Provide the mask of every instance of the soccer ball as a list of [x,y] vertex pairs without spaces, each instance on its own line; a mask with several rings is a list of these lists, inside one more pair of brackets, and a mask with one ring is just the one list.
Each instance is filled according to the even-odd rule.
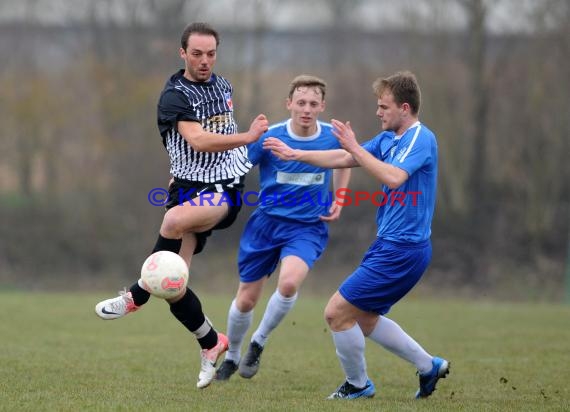
[[142,265],[141,274],[141,278],[144,289],[154,296],[165,299],[173,298],[180,294],[186,288],[189,274],[187,265],[184,259],[177,254],[169,251],[158,251],[149,256]]

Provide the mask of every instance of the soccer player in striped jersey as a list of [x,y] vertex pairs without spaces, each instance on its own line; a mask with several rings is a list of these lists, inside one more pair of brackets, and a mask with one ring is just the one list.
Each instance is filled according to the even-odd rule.
[[[184,62],[184,67],[168,79],[158,102],[158,127],[170,159],[170,173],[172,177],[166,211],[153,252],[165,250],[181,254],[190,266],[192,256],[202,251],[209,235],[214,230],[227,228],[234,222],[241,207],[240,194],[243,187],[243,178],[252,166],[247,157],[246,145],[256,141],[268,129],[268,121],[263,114],[258,115],[252,122],[247,132],[239,133],[233,115],[232,93],[233,89],[229,81],[212,72],[216,62],[219,36],[216,30],[206,23],[192,23],[185,28],[181,37],[180,57]],[[192,289],[188,288],[178,296],[168,300],[171,312],[196,338],[201,348],[201,367],[197,384],[198,389],[209,385],[214,378],[216,361],[221,354],[227,350],[227,337],[214,329],[202,310],[201,303]],[[117,319],[137,310],[149,300],[150,295],[139,280],[119,296],[99,302],[95,308],[97,315],[106,320]]]
[[315,152],[291,149],[276,139],[266,139],[263,146],[282,159],[306,162],[317,166],[333,168],[361,166],[382,185],[382,190],[389,199],[392,194],[398,194],[397,200],[379,207],[377,215],[378,235],[358,267],[342,284],[325,307],[325,318],[332,332],[336,351],[347,380],[330,395],[329,399],[350,399],[375,396],[375,388],[367,373],[364,351],[366,337],[414,365],[418,369],[419,383],[415,398],[425,398],[432,394],[439,379],[445,377],[449,371],[449,363],[444,359],[430,355],[395,322],[385,316],[393,305],[405,296],[419,280],[429,265],[432,252],[430,240],[432,219],[435,207],[438,156],[436,137],[418,118],[420,106],[420,90],[415,76],[409,72],[399,72],[387,78],[375,80],[373,87],[378,100],[377,114],[380,119],[383,132],[361,146],[357,141],[349,122],[332,121],[335,135],[343,147],[339,150]]
[[[295,77],[290,86],[286,106],[292,116],[288,120],[274,125],[256,142],[248,146],[249,158],[253,164],[259,165],[260,179],[259,205],[248,221],[241,238],[238,260],[240,282],[236,296],[229,308],[227,333],[229,341],[229,349],[222,364],[216,374],[216,380],[228,380],[239,368],[239,375],[245,378],[252,378],[259,369],[261,356],[271,332],[277,327],[292,308],[298,296],[298,291],[313,265],[324,251],[328,238],[328,223],[339,218],[342,207],[334,202],[334,195],[329,192],[332,183],[334,190],[348,186],[351,170],[347,168],[335,170],[314,166],[299,162],[284,162],[262,148],[262,141],[270,136],[285,142],[292,147],[308,150],[324,150],[341,148],[333,134],[331,125],[318,121],[318,116],[325,108],[326,83],[318,77],[302,75]],[[259,300],[265,283],[280,263],[277,288],[269,300],[262,319],[249,344],[247,352],[241,361],[241,345],[253,319],[253,310]]]

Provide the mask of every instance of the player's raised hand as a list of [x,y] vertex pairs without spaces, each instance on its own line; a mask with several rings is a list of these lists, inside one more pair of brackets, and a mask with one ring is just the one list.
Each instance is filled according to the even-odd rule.
[[337,202],[333,202],[329,209],[329,214],[325,216],[326,215],[323,215],[319,216],[320,220],[326,222],[330,222],[338,220],[340,217],[341,212],[342,208]]
[[252,122],[249,129],[248,133],[251,137],[250,143],[258,140],[268,129],[269,124],[267,117],[263,114],[259,114]]
[[297,160],[297,151],[291,148],[279,139],[273,137],[269,137],[263,141],[263,149],[269,150],[277,157],[282,160],[290,161],[291,160]]
[[353,131],[349,121],[343,123],[333,118],[330,123],[334,126],[332,132],[338,140],[342,147],[349,152],[352,153],[361,146],[356,139],[354,131]]

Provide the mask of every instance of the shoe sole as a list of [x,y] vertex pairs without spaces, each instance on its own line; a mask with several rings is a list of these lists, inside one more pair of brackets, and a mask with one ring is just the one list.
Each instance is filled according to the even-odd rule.
[[370,393],[372,394],[368,393],[360,394],[358,396],[346,398],[349,400],[353,399],[366,398],[373,398],[375,396],[375,392]]
[[376,393],[372,393],[372,394],[361,395],[353,397],[341,398],[335,398],[327,397],[326,400],[351,400],[364,398],[365,399],[369,399],[374,398],[375,394]]
[[336,393],[331,394],[330,396],[325,399],[330,400],[350,400],[362,398],[372,398],[374,397],[376,393],[376,389],[373,383],[371,383],[371,386],[359,393],[353,395],[358,395],[356,396],[351,396],[340,398],[342,397],[333,397]]
[[238,374],[243,378],[247,379],[251,379],[254,375],[255,376],[259,369],[259,368],[254,369],[256,370],[249,369],[251,370],[244,370],[240,369],[238,370]]
[[362,395],[355,398],[349,398],[352,399],[365,398],[369,399],[374,398],[375,394],[374,392],[373,394],[369,395],[371,394]]
[[353,398],[349,398],[349,399],[368,398],[372,398],[374,397],[376,393],[376,389],[375,386],[372,381],[368,380],[371,382],[371,385],[368,387],[361,393],[357,397]]

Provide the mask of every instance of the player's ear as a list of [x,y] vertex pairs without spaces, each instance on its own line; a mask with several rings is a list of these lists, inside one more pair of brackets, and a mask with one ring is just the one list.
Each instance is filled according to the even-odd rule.
[[290,98],[287,98],[286,101],[286,108],[287,110],[291,110],[292,104],[292,102]]
[[185,60],[186,56],[186,52],[181,46],[179,49],[179,55],[181,59]]

